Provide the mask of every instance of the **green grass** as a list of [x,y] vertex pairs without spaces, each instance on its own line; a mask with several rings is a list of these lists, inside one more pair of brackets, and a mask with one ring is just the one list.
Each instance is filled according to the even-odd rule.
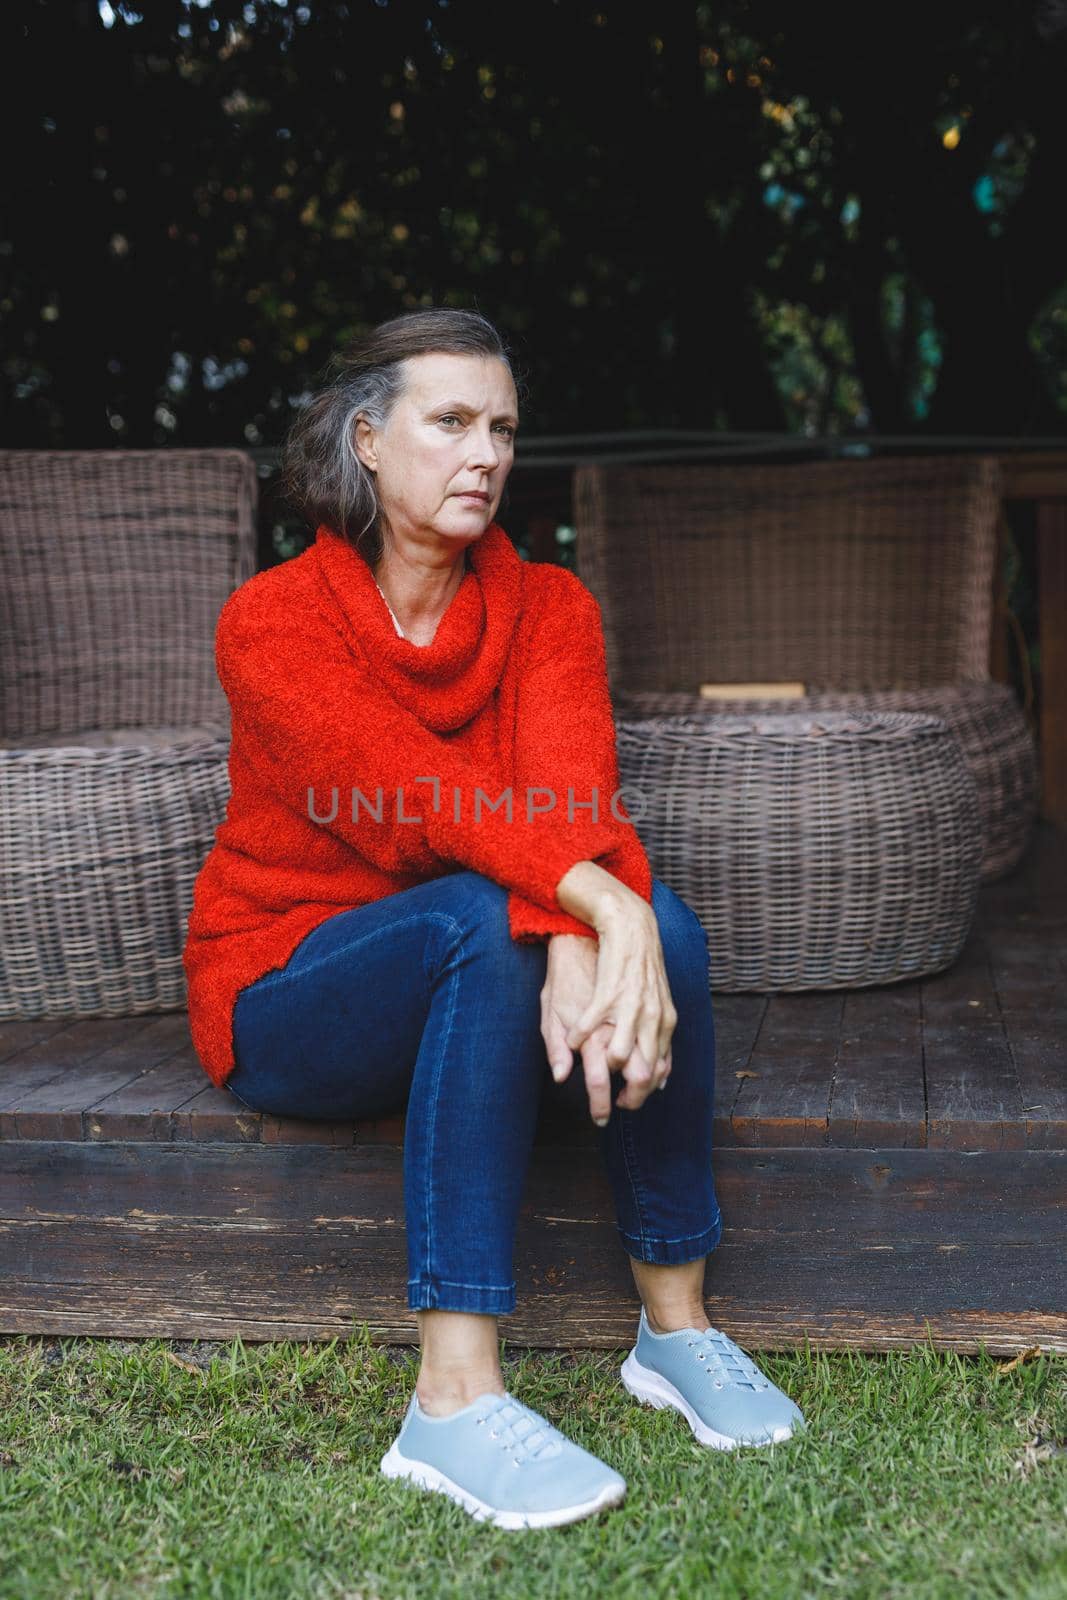
[[479,1524],[447,1499],[383,1479],[377,1465],[396,1432],[416,1374],[416,1351],[373,1346],[362,1327],[349,1342],[260,1344],[11,1337],[0,1340],[0,1596],[20,1599],[154,1597],[396,1600],[400,1597],[611,1597],[616,1600],[713,1595],[719,1600],[822,1596],[1030,1600],[1067,1598],[1067,1360],[1047,1354],[1007,1369],[989,1354],[964,1358],[923,1346],[887,1355],[752,1352],[768,1375],[796,1399],[808,1419],[809,1431],[783,1445],[722,1453],[698,1447],[680,1416],[639,1407],[617,1380],[622,1352],[573,1355],[502,1348],[507,1387],[628,1478],[629,1496],[620,1508],[563,1529],[510,1533]]

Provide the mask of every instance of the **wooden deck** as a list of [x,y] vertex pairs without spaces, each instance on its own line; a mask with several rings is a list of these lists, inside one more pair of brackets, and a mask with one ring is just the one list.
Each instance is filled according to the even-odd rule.
[[[1067,1351],[1067,834],[1043,821],[1025,860],[1009,878],[983,889],[973,934],[954,968],[926,981],[851,992],[715,997],[717,1041],[716,1181],[724,1218],[724,1239],[707,1264],[710,1318],[750,1349],[811,1346],[883,1349],[929,1339],[935,1346],[1008,1352],[1030,1344]],[[184,1014],[0,1024],[0,1332],[327,1339],[365,1321],[377,1340],[416,1343],[415,1317],[406,1307],[402,1175],[403,1117],[368,1125],[309,1123],[253,1114],[208,1082],[193,1055]],[[548,1086],[516,1245],[519,1309],[500,1328],[516,1344],[616,1347],[631,1342],[638,1304],[578,1081],[568,1090]]]

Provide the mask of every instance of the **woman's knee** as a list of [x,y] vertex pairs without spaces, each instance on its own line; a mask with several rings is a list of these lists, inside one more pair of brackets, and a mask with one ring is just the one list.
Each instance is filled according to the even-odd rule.
[[491,966],[502,983],[524,983],[539,991],[544,982],[545,948],[543,944],[524,944],[511,939],[509,913],[509,891],[491,878],[471,870],[463,870],[442,881],[449,889],[442,906],[452,927],[453,938],[459,941],[467,952],[476,955],[483,965]]
[[707,933],[698,915],[680,895],[659,878],[652,878],[652,908],[656,916],[665,963],[673,992],[676,980],[681,985],[688,977],[702,989],[707,989],[710,960],[710,952]]
[[487,944],[499,943],[502,936],[508,936],[508,891],[501,885],[485,875],[472,870],[463,870],[449,875],[438,881],[442,902],[442,908],[464,934],[482,936]]

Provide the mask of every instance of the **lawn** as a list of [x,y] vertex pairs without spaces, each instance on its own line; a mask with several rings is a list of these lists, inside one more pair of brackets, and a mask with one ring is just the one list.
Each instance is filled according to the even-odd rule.
[[502,1347],[507,1387],[625,1475],[630,1491],[622,1507],[563,1529],[509,1533],[478,1524],[449,1500],[383,1479],[377,1465],[396,1432],[416,1375],[416,1351],[375,1346],[359,1326],[347,1342],[258,1344],[8,1336],[0,1343],[0,1596],[27,1599],[156,1597],[398,1600],[402,1597],[611,1597],[618,1600],[714,1594],[717,1600],[828,1596],[956,1600],[1064,1600],[1067,1589],[1067,1357],[1034,1354],[1015,1361],[941,1353],[923,1345],[899,1353],[750,1352],[805,1411],[809,1431],[782,1445],[722,1453],[700,1448],[676,1413],[643,1409],[623,1391],[616,1372],[624,1352],[575,1355]]

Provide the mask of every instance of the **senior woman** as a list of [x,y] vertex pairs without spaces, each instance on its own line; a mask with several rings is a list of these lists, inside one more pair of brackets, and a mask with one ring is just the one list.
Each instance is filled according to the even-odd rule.
[[478,313],[432,308],[391,319],[351,346],[293,424],[286,451],[286,486],[317,532],[305,553],[240,585],[219,614],[215,659],[232,717],[229,810],[196,883],[185,955],[192,1037],[207,1074],[254,1110],[339,1121],[406,1112],[404,1177],[409,1306],[416,1312],[422,1355],[415,1389],[382,1471],[451,1497],[476,1517],[514,1528],[562,1525],[620,1502],[626,1481],[505,1389],[495,1319],[514,1311],[513,1239],[543,1091],[569,1097],[597,1123],[624,1245],[642,1304],[635,1344],[620,1376],[640,1401],[678,1409],[702,1444],[723,1449],[784,1439],[804,1421],[798,1409],[705,1314],[703,1268],[723,1229],[712,1176],[714,1037],[707,938],[694,911],[656,878],[622,803],[598,605],[583,583],[561,566],[523,562],[495,518],[514,455],[519,405],[510,359],[496,329]]

